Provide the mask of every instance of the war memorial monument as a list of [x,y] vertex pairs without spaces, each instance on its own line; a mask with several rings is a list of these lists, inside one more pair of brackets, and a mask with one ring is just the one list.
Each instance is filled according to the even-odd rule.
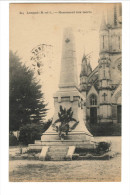
[[[75,41],[72,29],[68,28],[64,29],[62,48],[61,67],[59,86],[59,90],[53,96],[54,100],[54,104],[55,110],[53,118],[52,124],[47,131],[42,134],[41,140],[36,140],[34,144],[30,144],[29,147],[31,149],[41,149],[40,159],[45,160],[49,156],[51,160],[64,160],[66,157],[71,159],[77,145],[78,146],[88,148],[94,148],[95,146],[94,138],[93,137],[86,127],[83,119],[83,115],[84,99],[83,95],[79,92],[78,87],[77,69],[76,60]],[[61,111],[70,113],[72,120],[69,121],[69,125],[64,123],[61,127],[61,123],[58,124],[58,119],[60,110]],[[58,128],[63,128],[58,135]],[[63,114],[63,122],[65,116]],[[66,133],[61,133],[61,131]],[[58,126],[54,125],[57,124]],[[73,114],[73,119],[72,117]]]

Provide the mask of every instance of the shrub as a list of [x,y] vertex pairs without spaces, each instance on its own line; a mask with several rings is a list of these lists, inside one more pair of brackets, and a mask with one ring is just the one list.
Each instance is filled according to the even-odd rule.
[[121,124],[106,123],[98,124],[88,124],[87,122],[87,127],[94,137],[95,136],[121,136]]
[[19,129],[20,131],[19,141],[26,145],[29,144],[33,144],[35,140],[36,140],[40,139],[43,132],[43,126],[42,126],[38,124],[28,124],[23,126]]
[[104,152],[102,153],[107,152],[111,149],[110,148],[111,144],[107,142],[99,142],[96,149],[97,153],[98,153]]
[[16,137],[12,134],[10,134],[9,137],[9,146],[14,146],[18,145],[18,142]]

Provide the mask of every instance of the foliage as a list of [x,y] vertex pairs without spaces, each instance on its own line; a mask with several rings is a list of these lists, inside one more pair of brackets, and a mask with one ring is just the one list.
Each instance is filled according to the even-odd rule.
[[58,112],[58,117],[60,118],[56,120],[55,123],[60,122],[65,123],[69,123],[71,121],[77,121],[73,118],[73,114],[71,106],[68,110],[65,108],[63,109],[61,105],[60,107],[60,112]]
[[121,124],[108,123],[96,124],[91,124],[87,123],[86,125],[88,129],[91,133],[93,136],[121,136]]
[[[94,148],[78,147],[76,147],[75,152],[74,158],[72,159],[79,159],[79,155],[81,157],[85,157],[87,159],[106,159],[111,158],[111,152],[110,154],[107,152],[110,152],[111,146],[111,142],[107,142],[103,141],[105,142],[96,142],[96,147]],[[98,157],[100,158],[97,158]]]
[[42,92],[41,91],[41,86],[36,81],[34,77],[34,73],[27,67],[24,65],[22,65],[22,63],[20,59],[17,55],[17,54],[10,51],[10,60],[9,58],[10,64],[10,77],[9,98],[9,113],[10,127],[10,131],[14,131],[19,129],[22,125],[25,125],[34,122],[32,123],[37,123],[42,121],[46,115],[47,110],[46,107],[47,106],[44,102],[44,97]]
[[87,121],[90,121],[90,116],[87,115],[86,118]]
[[29,144],[33,144],[35,140],[39,140],[40,139],[43,132],[43,126],[38,124],[33,124],[34,123],[30,124],[27,124],[21,127],[20,126],[20,131],[19,142],[21,142],[21,143],[26,145]]
[[[55,121],[53,125],[56,130],[59,134],[59,137],[62,139],[66,138],[65,137],[68,133],[70,131],[74,129],[76,128],[74,127],[76,127],[78,123],[76,119],[73,118],[73,112],[71,107],[68,109],[64,108],[64,110],[61,105],[60,107],[60,112],[58,112],[58,116],[59,118]],[[74,121],[75,122],[73,126],[71,128],[69,123],[72,121]],[[60,123],[60,125],[58,126],[56,126],[56,123]]]
[[44,132],[45,131],[49,128],[52,123],[52,119],[50,119],[46,122],[44,122],[43,127]]
[[102,153],[107,152],[110,150],[111,143],[105,142],[99,142],[96,148],[97,153],[98,153],[104,152]]
[[42,133],[43,133],[48,129],[52,122],[52,119],[50,119],[46,122],[43,123],[45,124],[39,124],[31,123],[33,124],[28,124],[21,126],[19,130],[20,130],[20,132],[19,141],[23,144],[27,145],[28,144],[33,144],[35,140],[37,140],[41,139]]
[[9,137],[9,146],[14,146],[18,145],[18,141],[16,137],[12,134],[10,134]]

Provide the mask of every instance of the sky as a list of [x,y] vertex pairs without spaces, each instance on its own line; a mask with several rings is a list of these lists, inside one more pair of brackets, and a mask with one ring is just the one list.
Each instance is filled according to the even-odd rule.
[[45,95],[45,99],[48,104],[49,111],[47,118],[53,117],[54,108],[53,103],[53,95],[58,89],[58,85],[60,74],[61,61],[62,49],[62,42],[63,30],[67,27],[72,27],[75,38],[77,65],[77,73],[79,78],[81,66],[81,62],[83,54],[91,53],[90,60],[91,65],[93,70],[98,64],[99,54],[99,32],[102,14],[105,12],[107,6],[104,4],[92,4],[87,4],[10,4],[10,49],[18,54],[21,59],[21,61],[31,68],[34,69],[32,60],[30,60],[32,56],[32,49],[42,44],[51,45],[50,49],[46,57],[41,59],[44,65],[40,69],[41,73],[40,75],[36,74],[37,79],[40,80],[41,85]]

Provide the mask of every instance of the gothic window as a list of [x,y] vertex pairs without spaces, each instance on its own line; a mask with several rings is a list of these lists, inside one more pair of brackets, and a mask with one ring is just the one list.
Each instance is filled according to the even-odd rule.
[[116,46],[117,42],[116,44],[117,40],[117,36],[114,34],[112,36],[112,50],[115,51],[116,50]]
[[96,95],[91,95],[90,100],[90,105],[97,105],[97,99]]

